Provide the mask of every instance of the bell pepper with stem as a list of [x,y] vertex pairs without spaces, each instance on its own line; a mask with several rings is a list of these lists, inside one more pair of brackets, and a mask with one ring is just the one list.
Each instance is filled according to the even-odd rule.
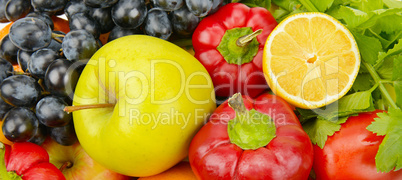
[[313,147],[310,140],[290,106],[282,98],[266,93],[265,93],[253,100],[247,96],[241,97],[241,94],[236,94],[217,108],[210,118],[208,123],[197,133],[190,144],[189,159],[193,171],[199,179],[294,179],[299,179],[304,180],[308,178],[313,164]]
[[256,7],[250,8],[243,4],[239,3],[229,3],[221,8],[215,13],[203,19],[199,24],[193,33],[192,40],[196,58],[202,63],[209,73],[212,78],[217,96],[228,97],[237,92],[254,97],[261,93],[269,87],[266,82],[262,70],[262,54],[265,42],[268,36],[277,25],[277,22],[267,9],[260,7]]
[[46,150],[40,146],[33,143],[27,142],[19,142],[12,145],[6,145],[0,142],[0,179],[5,180],[17,180],[21,179],[26,180],[65,180],[65,178],[61,171],[55,166],[49,162],[49,156]]

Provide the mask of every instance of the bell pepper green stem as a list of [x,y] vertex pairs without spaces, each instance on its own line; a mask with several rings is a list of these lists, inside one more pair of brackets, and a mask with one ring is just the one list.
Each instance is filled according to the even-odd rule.
[[235,93],[230,99],[229,97],[228,103],[229,107],[230,107],[236,111],[236,114],[242,115],[246,115],[248,114],[248,110],[246,108],[244,104],[243,99],[240,93]]
[[274,123],[268,115],[264,114],[253,109],[252,108],[249,112],[246,108],[244,104],[243,99],[239,92],[231,97],[228,101],[228,105],[236,112],[235,118],[229,121],[227,130],[230,142],[245,150],[255,150],[262,147],[266,146],[276,135],[276,129]]
[[262,33],[262,29],[259,29],[250,34],[243,36],[237,39],[236,44],[240,47],[242,47],[248,44],[255,38]]

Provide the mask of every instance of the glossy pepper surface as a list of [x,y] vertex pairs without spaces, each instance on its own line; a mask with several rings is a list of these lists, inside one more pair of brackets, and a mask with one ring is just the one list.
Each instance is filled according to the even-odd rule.
[[195,57],[202,63],[209,73],[212,78],[217,96],[229,97],[237,92],[254,97],[261,93],[268,88],[262,72],[262,54],[265,42],[268,36],[278,23],[266,8],[258,7],[250,8],[243,4],[237,3],[230,3],[220,8],[216,13],[203,19],[196,28],[192,37],[192,41],[195,53]]
[[[0,153],[2,157],[0,159],[4,161],[0,166],[0,179],[17,179],[21,178],[24,180],[65,180],[65,178],[61,171],[55,166],[49,162],[49,156],[46,150],[40,146],[33,143],[27,142],[19,142],[12,145],[4,145],[3,148],[0,148],[1,153]],[[4,162],[5,163],[6,171],[4,168]]]
[[233,97],[218,107],[211,116],[208,123],[196,134],[190,145],[189,158],[190,163],[194,172],[199,179],[299,179],[307,179],[313,164],[313,147],[308,136],[303,130],[298,119],[289,105],[282,98],[269,94],[265,93],[253,100],[247,96],[243,96],[243,100],[245,108],[245,112],[249,114],[248,118],[239,118],[244,116],[243,112],[233,109],[237,109],[238,105],[234,105],[230,102]]

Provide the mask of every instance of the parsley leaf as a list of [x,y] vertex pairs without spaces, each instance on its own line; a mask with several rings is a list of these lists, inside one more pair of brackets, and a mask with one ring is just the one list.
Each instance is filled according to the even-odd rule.
[[318,118],[313,120],[307,121],[304,125],[303,123],[303,128],[310,138],[313,144],[317,144],[320,148],[323,148],[327,140],[328,136],[331,136],[336,132],[340,130],[341,125],[330,121],[324,120],[320,118]]
[[383,1],[381,0],[361,0],[359,1],[352,1],[350,5],[350,6],[365,12],[369,12],[375,10],[384,8],[383,7]]
[[[325,12],[329,7],[331,7],[334,1],[335,0],[310,0],[312,6],[314,6],[317,10],[321,12]],[[302,2],[301,0],[302,4],[305,4]]]
[[402,107],[402,70],[401,72],[402,66],[402,55],[401,55],[394,59],[393,74],[392,79],[395,90],[396,98],[396,104],[400,107]]
[[383,3],[389,8],[402,8],[402,2],[398,0],[383,0]]
[[263,7],[269,10],[271,6],[271,0],[242,0],[241,2],[246,5],[250,7]]
[[339,13],[343,20],[345,21],[348,28],[354,28],[365,22],[369,19],[369,15],[366,12],[356,9],[346,6],[340,6],[339,11]]
[[378,58],[378,54],[383,51],[381,43],[377,38],[366,36],[359,33],[353,32],[353,34],[357,43],[361,55],[363,60],[372,65],[376,64]]
[[394,169],[396,171],[402,168],[402,156],[400,156],[402,148],[402,111],[399,109],[394,109],[390,108],[388,113],[378,113],[379,118],[375,118],[375,121],[367,127],[367,131],[368,130],[379,135],[385,135],[383,142],[380,146],[377,154],[376,155],[376,166],[379,171],[384,172],[388,172]]
[[[333,135],[337,131],[341,128],[340,124],[346,122],[347,118],[352,115],[355,115],[362,112],[367,112],[375,110],[374,107],[371,95],[371,91],[364,91],[362,92],[358,92],[345,96],[338,101],[327,106],[326,107],[312,110],[298,109],[298,110],[301,115],[301,121],[305,123],[302,124],[303,128],[309,136],[313,144],[317,144],[319,147],[323,148],[328,137]],[[308,121],[307,119],[313,119]]]

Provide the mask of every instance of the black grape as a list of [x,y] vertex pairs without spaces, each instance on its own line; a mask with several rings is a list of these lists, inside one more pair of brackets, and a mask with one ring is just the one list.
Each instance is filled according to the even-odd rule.
[[118,0],[84,0],[85,4],[91,7],[100,8],[105,8],[113,6],[114,4],[118,2]]
[[114,5],[112,9],[112,18],[116,25],[120,26],[124,28],[133,29],[139,27],[144,21],[147,15],[147,7],[144,0],[119,0],[119,2]]
[[96,40],[93,35],[84,30],[73,30],[66,34],[66,35],[63,40],[62,45],[62,49],[65,57],[69,60],[82,60],[89,59],[97,50],[99,48],[97,44]]
[[34,17],[42,20],[48,24],[51,29],[54,29],[54,25],[53,21],[48,14],[44,13],[36,12],[32,12],[30,13],[25,17]]
[[7,78],[3,80],[3,81],[0,85],[0,90],[1,98],[6,102],[11,105],[16,106],[31,107],[35,106],[35,105],[39,99],[41,94],[41,88],[34,78],[24,75],[15,75]]
[[182,0],[152,0],[152,1],[156,8],[157,7],[158,7],[165,11],[172,11],[176,10],[180,8],[184,5],[184,1]]
[[48,91],[52,94],[60,96],[67,96],[72,99],[76,85],[78,81],[82,65],[85,66],[85,64],[78,62],[73,63],[73,62],[68,60],[62,59],[57,59],[49,65],[45,75],[44,81]]
[[76,14],[77,13],[83,13],[88,14],[91,8],[85,5],[85,3],[81,0],[70,0],[66,5],[64,12],[68,19],[70,19],[72,15]]
[[7,35],[1,40],[0,45],[0,57],[1,57],[8,61],[14,65],[18,64],[17,61],[17,55],[19,48],[14,45],[10,39],[9,35]]
[[199,17],[195,16],[194,14],[190,12],[186,6],[183,6],[183,7],[177,10],[172,12],[170,15],[173,28],[174,32],[179,35],[185,37],[190,37],[199,23]]
[[26,51],[35,51],[42,48],[46,47],[50,44],[52,37],[52,33],[51,29],[47,23],[40,19],[33,17],[27,17],[20,19],[13,23],[10,29],[9,35],[11,40],[17,47]]
[[[63,41],[64,37],[54,37],[51,42],[47,48],[54,50],[57,54],[60,54],[61,52],[62,46],[61,42]],[[67,35],[63,32],[59,31],[53,31],[53,34],[56,34],[64,36]],[[56,40],[54,39],[58,39],[58,41]]]
[[19,50],[17,54],[17,58],[18,64],[23,71],[25,72],[29,72],[28,69],[28,65],[30,61],[31,57],[31,54],[32,56],[33,52],[28,52],[21,50]]
[[75,131],[73,121],[71,121],[68,125],[60,127],[58,127],[50,128],[50,135],[53,140],[62,145],[67,146],[72,145],[78,141]]
[[159,8],[154,8],[150,10],[149,10],[145,23],[145,33],[148,35],[160,38],[166,40],[169,38],[172,33],[172,27],[167,14],[166,12]]
[[33,137],[39,126],[39,123],[35,115],[32,111],[27,108],[19,107],[18,107],[11,109],[5,116],[3,122],[2,130],[5,137],[9,140],[13,142],[23,142],[27,141]]
[[31,3],[35,10],[43,12],[52,12],[54,13],[58,11],[63,10],[68,0],[31,0]]
[[2,120],[4,116],[7,112],[13,108],[13,106],[12,106],[7,103],[1,98],[0,99],[0,120]]
[[8,1],[9,0],[0,0],[0,23],[4,23],[9,22],[9,21],[6,16],[5,12],[6,10],[5,8]]
[[94,18],[99,25],[100,29],[100,33],[106,33],[112,30],[115,25],[112,19],[111,12],[111,8],[92,8],[89,13],[90,16]]
[[37,103],[35,111],[36,115],[36,116],[41,123],[49,127],[59,127],[67,125],[72,119],[72,114],[66,112],[65,113],[64,108],[69,105],[60,98],[55,96],[47,96],[43,98]]
[[108,37],[108,42],[112,41],[113,40],[124,36],[137,34],[141,34],[141,30],[140,32],[139,28],[131,29],[126,29],[119,26],[115,26],[111,31]]
[[76,13],[70,17],[69,22],[70,30],[85,30],[90,33],[96,38],[98,38],[100,35],[100,26],[96,20],[94,18],[87,14],[83,13]]
[[29,72],[33,75],[38,78],[43,79],[47,69],[51,62],[52,62],[58,58],[59,57],[58,53],[51,49],[47,48],[43,48],[43,49],[38,50],[31,55],[31,57],[30,61],[28,65]]
[[39,125],[37,129],[34,133],[33,137],[27,141],[29,142],[36,143],[34,144],[40,145],[46,140],[47,136],[47,127],[44,125],[43,124],[39,123]]
[[189,10],[195,15],[199,17],[203,17],[207,15],[211,10],[213,5],[213,1],[211,0],[186,0],[186,5]]
[[225,4],[224,0],[213,0],[213,5],[211,11],[210,10],[209,14],[215,13],[218,9],[224,5],[225,5]]
[[31,9],[31,5],[30,1],[24,0],[9,0],[5,7],[6,9],[5,14],[8,20],[11,21],[15,21],[26,16],[29,12]]
[[2,58],[0,58],[0,83],[6,78],[12,75],[13,75],[14,70],[12,64],[6,60]]

